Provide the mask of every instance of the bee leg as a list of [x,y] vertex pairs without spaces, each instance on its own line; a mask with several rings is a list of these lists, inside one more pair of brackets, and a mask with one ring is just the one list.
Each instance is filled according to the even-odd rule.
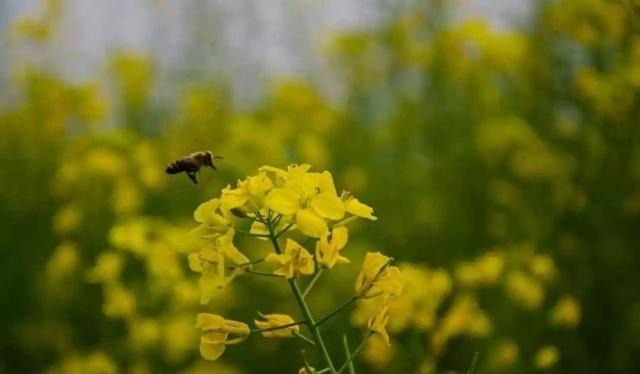
[[196,185],[198,184],[197,178],[196,175],[197,172],[195,171],[186,171],[187,175],[192,182]]

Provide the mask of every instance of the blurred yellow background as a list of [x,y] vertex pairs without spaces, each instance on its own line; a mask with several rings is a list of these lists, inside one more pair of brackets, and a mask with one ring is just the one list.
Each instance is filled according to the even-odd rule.
[[[394,5],[379,1],[379,15],[355,29],[325,33],[315,47],[324,62],[302,60],[299,74],[286,78],[259,73],[239,79],[215,68],[216,59],[224,60],[227,67],[243,63],[241,56],[205,55],[210,35],[197,28],[208,21],[194,4],[190,14],[195,20],[184,32],[194,33],[183,57],[172,62],[146,50],[114,50],[97,59],[97,71],[70,77],[55,49],[69,42],[60,35],[75,30],[65,20],[75,9],[63,0],[46,0],[4,23],[0,109],[0,373],[295,373],[302,365],[299,346],[289,340],[252,339],[228,349],[218,362],[205,362],[198,353],[199,331],[194,327],[196,313],[208,310],[251,322],[258,311],[295,310],[295,305],[275,279],[255,283],[241,278],[214,296],[210,305],[199,306],[198,275],[188,270],[187,255],[196,249],[184,235],[195,227],[192,215],[197,206],[264,165],[311,164],[315,171],[330,170],[337,184],[374,208],[378,220],[354,225],[345,252],[359,265],[365,252],[379,250],[393,257],[404,275],[404,295],[394,304],[388,327],[392,347],[372,341],[356,361],[360,373],[426,373],[465,372],[475,351],[480,353],[476,373],[635,373],[640,363],[640,5],[634,0],[562,0],[530,2],[530,19],[517,27],[499,29],[486,20],[452,17],[461,1],[407,1]],[[356,272],[339,269],[327,276],[309,301],[321,315],[351,296]],[[172,160],[198,150],[210,150],[221,156],[218,172],[202,171],[197,188],[183,175],[168,176],[163,171]],[[341,318],[354,342],[360,338],[367,313],[360,305]],[[331,353],[342,355],[339,322],[323,326]],[[139,1],[152,8],[171,6],[169,1]]]

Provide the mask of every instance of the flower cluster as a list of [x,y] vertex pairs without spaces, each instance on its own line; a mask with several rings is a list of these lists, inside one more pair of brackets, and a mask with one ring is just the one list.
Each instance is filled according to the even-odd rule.
[[[217,289],[222,289],[241,274],[276,276],[288,282],[304,317],[300,322],[287,314],[275,313],[264,315],[258,313],[261,319],[255,321],[256,329],[250,330],[245,323],[227,320],[220,316],[206,313],[199,314],[196,326],[203,331],[200,346],[201,355],[208,360],[217,360],[228,345],[242,341],[252,332],[260,332],[263,337],[272,338],[298,337],[317,346],[324,359],[326,369],[336,371],[317,327],[356,301],[367,300],[376,304],[375,310],[368,318],[369,336],[378,335],[389,345],[389,337],[385,328],[389,318],[389,305],[402,291],[402,282],[399,268],[390,265],[392,259],[378,252],[367,254],[355,284],[355,292],[352,298],[321,319],[315,321],[305,298],[323,272],[337,265],[351,263],[343,253],[349,237],[347,224],[358,217],[375,220],[372,208],[362,203],[349,192],[337,192],[330,172],[310,172],[310,165],[290,165],[286,170],[268,166],[261,167],[257,174],[238,181],[235,188],[228,186],[222,190],[221,195],[200,205],[194,212],[194,219],[200,225],[191,232],[206,242],[202,247],[189,255],[189,267],[200,275],[201,304],[207,304]],[[274,251],[262,258],[252,259],[249,252],[244,253],[234,245],[235,235],[243,235],[261,240],[269,240]],[[297,281],[303,276],[313,276],[303,293]],[[311,334],[310,338],[301,333],[299,325],[305,325]],[[260,271],[257,266],[268,266],[268,272]],[[299,241],[301,235],[307,239]],[[354,356],[362,347],[356,349]],[[354,358],[349,357],[347,364]]]

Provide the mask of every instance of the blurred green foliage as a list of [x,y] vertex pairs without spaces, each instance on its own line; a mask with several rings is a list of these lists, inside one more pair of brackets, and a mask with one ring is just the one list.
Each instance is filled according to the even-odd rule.
[[[318,170],[331,170],[337,182],[374,207],[378,222],[359,225],[345,252],[359,260],[366,250],[383,250],[402,263],[406,297],[397,303],[389,323],[393,346],[369,345],[359,363],[365,372],[425,373],[466,370],[474,352],[481,352],[476,373],[578,372],[583,373],[634,373],[640,352],[640,23],[631,1],[597,0],[538,1],[535,20],[525,31],[499,31],[480,21],[448,22],[445,1],[418,2],[372,29],[339,35],[325,48],[345,87],[341,102],[331,105],[312,85],[292,80],[282,81],[266,92],[259,106],[249,111],[236,109],[225,86],[200,84],[182,87],[179,101],[166,107],[151,99],[155,80],[154,62],[135,54],[114,56],[109,63],[110,86],[68,82],[45,70],[24,68],[11,77],[11,92],[0,105],[0,264],[0,373],[178,373],[294,372],[303,365],[294,343],[255,339],[228,350],[220,361],[208,364],[199,358],[195,316],[200,308],[196,274],[188,272],[187,253],[196,249],[183,235],[193,227],[190,217],[198,204],[218,194],[221,188],[267,164],[310,163]],[[264,312],[296,310],[276,280],[255,284],[241,279],[215,297],[211,307],[245,321],[254,319],[257,305]],[[203,173],[197,189],[184,177],[165,177],[164,166],[177,157],[203,148],[224,156],[218,174]],[[12,43],[45,44],[63,11],[55,0],[41,18],[20,20],[11,32]],[[351,295],[352,274],[337,272],[325,281],[325,291],[309,301],[326,312]],[[334,355],[341,356],[339,329],[324,327]],[[361,306],[350,317],[354,327],[363,324]]]

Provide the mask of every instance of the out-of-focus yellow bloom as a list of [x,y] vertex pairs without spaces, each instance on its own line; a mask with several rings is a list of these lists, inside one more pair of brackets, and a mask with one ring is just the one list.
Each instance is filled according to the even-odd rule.
[[381,337],[387,345],[390,345],[389,338],[388,334],[385,328],[389,319],[389,308],[388,304],[386,300],[378,305],[378,309],[374,315],[368,321],[367,325],[369,330],[373,333]]
[[396,296],[402,292],[402,280],[400,276],[400,272],[398,268],[393,266],[386,266],[390,263],[391,258],[381,254],[380,252],[368,252],[362,265],[362,269],[357,278],[355,288],[355,297],[366,299],[376,297],[380,295],[391,296]]
[[64,235],[69,233],[76,229],[78,226],[82,217],[81,211],[77,206],[73,205],[67,205],[58,211],[53,219],[53,227],[55,232],[61,235]]
[[73,274],[77,269],[79,261],[79,253],[77,245],[71,242],[64,242],[56,247],[52,256],[47,263],[46,270],[47,278],[54,280],[62,280]]
[[161,332],[161,338],[163,349],[163,353],[169,361],[175,362],[179,362],[192,355],[193,347],[198,343],[198,335],[196,330],[193,325],[193,316],[191,311],[172,316],[165,320],[160,324]]
[[536,254],[531,258],[529,263],[529,267],[532,273],[542,280],[546,282],[551,281],[555,277],[556,271],[555,264],[552,257],[549,255],[544,255]]
[[560,358],[560,353],[557,347],[553,345],[545,345],[537,351],[534,360],[534,364],[537,368],[541,369],[545,369],[549,368],[553,366],[557,363]]
[[[285,314],[268,314],[261,317],[265,319],[264,321],[256,320],[254,322],[256,326],[260,329],[264,329],[275,328],[279,326],[287,325],[295,322],[291,317]],[[283,328],[261,332],[264,337],[271,338],[280,338],[293,337],[295,333],[299,332],[300,329],[298,325],[296,325]]]
[[501,252],[496,251],[494,252],[490,252],[471,262],[465,262],[457,266],[455,271],[456,279],[459,283],[466,286],[485,285],[491,285],[495,283],[502,273],[505,262],[505,255]]
[[[438,309],[445,298],[451,291],[452,283],[449,275],[444,269],[429,269],[425,267],[408,264],[400,264],[400,269],[404,283],[401,296],[391,299],[389,303],[391,315],[389,323],[389,331],[401,331],[406,329],[415,328],[424,331],[434,327]],[[351,316],[355,324],[362,324],[371,313],[370,306],[366,303],[359,303]]]
[[492,350],[490,358],[490,366],[496,370],[504,370],[509,368],[515,364],[518,360],[519,356],[519,347],[517,343],[512,340],[506,340],[501,342]]
[[108,284],[117,282],[119,279],[123,265],[123,259],[121,254],[114,252],[102,252],[98,258],[95,266],[88,270],[86,277],[89,282],[104,283]]
[[112,62],[112,66],[116,81],[120,89],[120,93],[125,105],[129,109],[138,110],[142,109],[146,101],[150,86],[153,82],[154,71],[152,63],[148,57],[140,54],[129,53],[116,56]]
[[250,333],[249,327],[244,323],[231,320],[227,320],[218,315],[206,313],[200,313],[197,317],[196,328],[201,329],[203,333],[201,337],[200,347],[200,351],[203,358],[213,361],[219,358],[224,351],[227,345],[240,343],[246,339]]
[[[341,249],[342,251],[348,240],[348,229],[345,227],[336,227],[331,232],[327,232],[319,238],[316,244],[316,250],[315,255],[317,263],[326,268],[330,269],[337,263],[342,264],[351,262],[345,257],[339,254]],[[332,239],[328,239],[330,235]]]
[[575,327],[580,323],[581,317],[581,307],[577,300],[570,296],[562,297],[553,308],[551,312],[551,320],[554,325],[558,326],[571,328]]
[[431,343],[436,354],[440,354],[443,350],[450,338],[464,334],[471,336],[481,337],[486,336],[491,332],[492,328],[491,321],[479,306],[476,299],[469,295],[463,295],[456,298],[451,308],[447,311],[441,322],[431,336]]
[[84,161],[86,170],[98,174],[113,178],[127,171],[127,163],[122,157],[109,149],[101,148],[97,148],[88,152],[84,157]]
[[519,305],[526,309],[535,309],[539,307],[543,301],[545,292],[542,286],[538,280],[521,271],[513,271],[506,277],[506,286],[508,294],[515,300],[517,301]]
[[384,369],[387,364],[393,359],[393,356],[396,351],[395,346],[388,345],[383,337],[378,334],[373,334],[369,339],[362,354],[364,359],[369,363],[378,369]]
[[115,213],[123,215],[134,213],[138,211],[142,205],[143,201],[143,197],[135,184],[127,178],[121,178],[116,184],[112,198],[112,206]]
[[266,257],[266,261],[280,266],[273,273],[290,279],[299,274],[311,275],[315,269],[315,264],[313,260],[313,256],[303,247],[295,241],[291,239],[287,239],[284,253],[280,254],[271,253]]
[[137,255],[144,255],[150,245],[151,227],[149,222],[143,219],[135,219],[122,224],[120,224],[113,226],[109,233],[109,238],[110,244],[116,248],[132,252]]
[[135,349],[144,350],[153,346],[159,342],[161,330],[158,321],[150,318],[134,318],[128,323],[130,337],[132,346]]
[[98,374],[116,374],[120,372],[117,365],[114,360],[105,353],[101,351],[95,351],[85,355],[75,354],[65,358],[51,369],[44,372],[47,374],[68,374],[75,373]]
[[[208,245],[197,252],[191,253],[188,258],[191,270],[201,273],[200,281],[201,297],[201,303],[204,304],[208,303],[215,291],[225,287],[237,276],[245,272],[245,266],[241,265],[248,263],[249,259],[236,248],[233,242],[235,231],[231,228],[227,233],[216,238],[213,244]],[[226,264],[226,259],[231,260],[233,264],[241,266],[234,266],[229,270]]]
[[126,289],[122,285],[116,284],[110,284],[105,286],[104,291],[104,297],[103,312],[107,317],[114,318],[125,318],[133,316],[136,310],[136,297],[132,292]]

